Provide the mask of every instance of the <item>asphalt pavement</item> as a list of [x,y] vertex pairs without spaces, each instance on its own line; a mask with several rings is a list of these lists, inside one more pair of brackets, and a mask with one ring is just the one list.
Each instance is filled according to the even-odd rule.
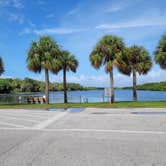
[[38,110],[24,109],[0,109],[0,166],[166,166],[166,108],[143,108],[113,109],[91,108],[86,108],[80,112],[67,110],[59,109],[50,111],[37,109]]

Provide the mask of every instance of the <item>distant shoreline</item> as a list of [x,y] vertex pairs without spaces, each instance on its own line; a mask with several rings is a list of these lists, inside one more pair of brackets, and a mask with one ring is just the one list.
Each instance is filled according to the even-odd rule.
[[[0,81],[0,94],[23,94],[36,93],[40,93],[44,92],[45,87],[45,83],[42,81],[38,81],[30,78],[26,78],[22,80],[18,78],[14,79],[8,78],[1,78]],[[166,81],[161,82],[147,83],[141,85],[137,85],[137,90],[152,91],[161,91],[165,92],[166,90]],[[104,87],[87,87],[77,83],[68,83],[67,86],[67,91],[79,91],[98,90],[104,90]],[[50,86],[49,87],[50,91],[55,91],[60,92],[58,91],[63,91],[63,83],[54,82],[50,82]],[[115,87],[115,89],[126,90],[132,89],[131,85],[130,87]]]
[[[23,95],[37,93],[44,93],[44,91],[40,91],[36,92],[18,92],[4,93],[0,93],[0,95],[15,95],[13,94],[18,95],[20,94],[21,95],[22,94]],[[79,90],[81,89],[75,90],[68,90],[68,92],[75,91],[85,91],[98,90],[104,90],[104,88],[96,88],[98,87],[94,88],[96,87],[92,88],[86,89],[88,88],[84,89]],[[58,90],[56,91],[48,91],[51,92],[63,92],[63,90]]]
[[[0,94],[20,94],[33,93],[44,92],[45,90],[45,82],[36,80],[29,78],[25,77],[27,78],[22,79],[24,80],[18,78],[14,79],[10,78],[0,78]],[[87,87],[77,83],[67,83],[67,91],[86,90],[95,90],[102,89],[104,88],[98,87]],[[49,85],[49,90],[52,91],[63,91],[63,83],[55,82],[50,82]]]
[[[0,96],[6,95],[7,96],[11,96],[9,95],[13,96],[14,95],[18,96],[21,95],[19,96],[24,95],[26,96],[27,94],[28,96],[33,95],[37,95],[38,93],[41,94],[43,93],[44,96],[44,92],[13,92],[11,93],[0,93]],[[95,88],[93,89],[87,89],[83,90],[85,89],[79,90],[68,90],[68,92],[81,91],[90,91],[99,90],[103,90],[104,92],[104,88]],[[162,92],[166,92],[166,90],[157,90],[143,89],[137,89],[137,91],[147,91]],[[132,92],[132,87],[116,87],[115,90],[125,90],[123,91],[127,90],[131,90]],[[60,90],[61,91],[48,91],[51,92],[64,92]]]
[[[158,82],[150,83],[146,83],[141,85],[137,85],[137,90],[145,90],[149,91],[147,90],[154,91],[166,91],[166,81],[162,81],[164,82]],[[132,87],[124,87],[120,88],[117,89],[124,89],[122,90],[128,89],[132,89]]]

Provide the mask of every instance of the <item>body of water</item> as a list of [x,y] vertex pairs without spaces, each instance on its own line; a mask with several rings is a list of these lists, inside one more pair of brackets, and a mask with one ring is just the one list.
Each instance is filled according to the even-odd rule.
[[[109,101],[109,98],[107,97],[103,98],[103,90],[90,90],[88,91],[72,91],[68,92],[68,102],[74,102],[78,103],[83,102],[98,102]],[[139,101],[153,101],[166,100],[166,92],[158,91],[148,91],[138,90],[137,92]],[[45,94],[43,93],[32,93],[28,94],[16,94],[4,95],[0,95],[0,103],[13,103],[26,102],[26,97],[31,96],[42,96]],[[132,101],[132,90],[115,90],[115,101]],[[63,103],[63,91],[59,91],[57,92],[50,92],[50,103]],[[22,100],[20,102],[20,95]]]

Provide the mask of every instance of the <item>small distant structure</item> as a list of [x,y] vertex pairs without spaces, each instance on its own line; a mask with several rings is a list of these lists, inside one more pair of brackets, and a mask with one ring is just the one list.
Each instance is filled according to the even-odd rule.
[[18,100],[19,104],[23,103],[22,102],[22,97],[20,96],[19,95]]
[[80,97],[80,103],[88,103],[88,98],[81,96]]
[[111,88],[106,87],[105,89],[104,87],[103,96],[103,101],[104,103],[106,98],[109,102],[110,101],[111,93]]

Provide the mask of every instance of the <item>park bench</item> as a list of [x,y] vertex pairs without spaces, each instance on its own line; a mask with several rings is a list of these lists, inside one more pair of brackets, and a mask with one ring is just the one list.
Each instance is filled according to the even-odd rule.
[[32,104],[42,104],[46,102],[44,97],[30,96],[28,97],[27,98],[27,103]]

